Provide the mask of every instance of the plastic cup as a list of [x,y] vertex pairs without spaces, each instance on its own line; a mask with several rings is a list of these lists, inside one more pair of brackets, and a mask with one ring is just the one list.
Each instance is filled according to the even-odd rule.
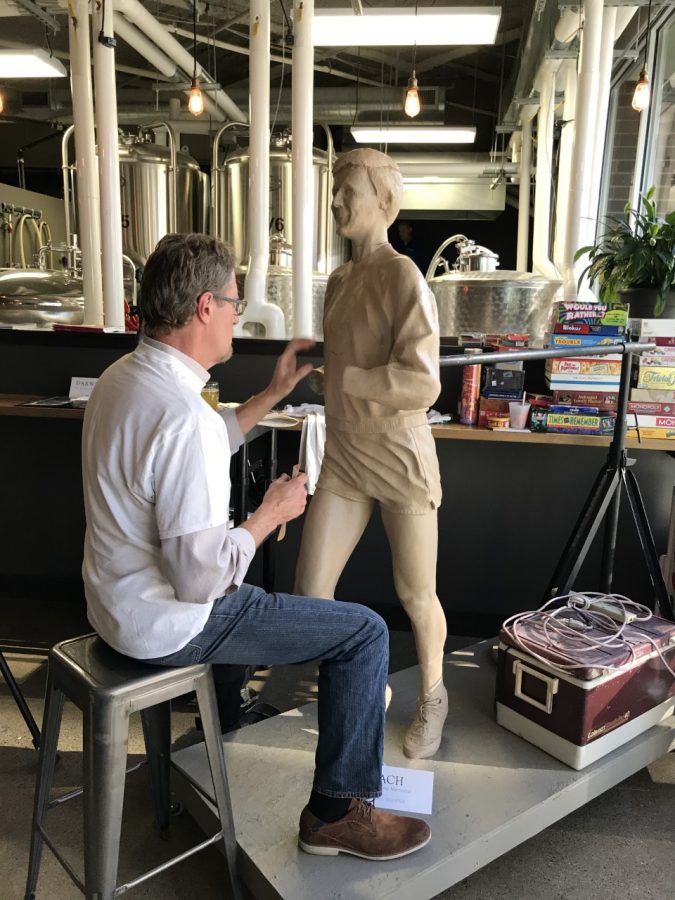
[[510,423],[512,429],[518,429],[522,430],[526,428],[528,416],[530,408],[530,403],[510,402],[509,407]]

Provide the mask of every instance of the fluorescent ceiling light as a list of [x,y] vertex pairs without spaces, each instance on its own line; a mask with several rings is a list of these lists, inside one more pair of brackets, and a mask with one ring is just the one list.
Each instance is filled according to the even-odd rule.
[[37,48],[31,49],[0,49],[0,79],[23,78],[65,77],[67,73],[65,68],[59,60],[49,55],[45,50]]
[[409,8],[363,8],[363,14],[358,16],[343,8],[335,9],[315,9],[313,23],[313,42],[315,46],[403,46],[467,45],[494,44],[501,15],[501,7],[430,7],[418,9],[416,13]]
[[352,136],[359,143],[474,143],[476,135],[476,127],[415,127],[403,126],[399,127],[353,126],[351,130]]

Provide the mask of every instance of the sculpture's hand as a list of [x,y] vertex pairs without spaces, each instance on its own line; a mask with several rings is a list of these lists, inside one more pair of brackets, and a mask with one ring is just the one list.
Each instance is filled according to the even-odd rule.
[[298,366],[297,361],[297,354],[311,349],[316,345],[312,339],[294,339],[289,343],[277,362],[269,389],[270,393],[276,398],[274,402],[278,402],[289,394],[301,379],[305,377],[312,371],[313,367],[311,363]]

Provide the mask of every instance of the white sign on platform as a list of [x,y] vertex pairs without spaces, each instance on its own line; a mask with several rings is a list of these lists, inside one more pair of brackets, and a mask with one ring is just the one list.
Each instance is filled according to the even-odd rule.
[[393,767],[384,765],[382,771],[382,796],[374,800],[375,807],[414,813],[431,814],[433,802],[433,787],[434,773],[430,771]]

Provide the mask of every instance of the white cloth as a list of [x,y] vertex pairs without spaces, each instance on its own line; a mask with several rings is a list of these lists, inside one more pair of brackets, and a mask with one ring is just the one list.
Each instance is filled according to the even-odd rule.
[[322,413],[310,412],[303,421],[300,444],[299,459],[300,470],[308,475],[307,490],[310,495],[314,493],[320,472],[323,458],[326,436],[326,424],[325,417]]
[[216,413],[199,395],[209,373],[189,357],[159,342],[144,340],[134,352],[115,362],[99,379],[85,411],[82,445],[84,499],[87,524],[84,551],[83,573],[89,620],[106,642],[119,651],[138,659],[162,656],[182,648],[204,627],[214,599],[240,586],[255,552],[254,538],[244,528],[228,530],[230,487],[229,470],[231,451],[228,428],[235,443],[243,441],[233,410]]

